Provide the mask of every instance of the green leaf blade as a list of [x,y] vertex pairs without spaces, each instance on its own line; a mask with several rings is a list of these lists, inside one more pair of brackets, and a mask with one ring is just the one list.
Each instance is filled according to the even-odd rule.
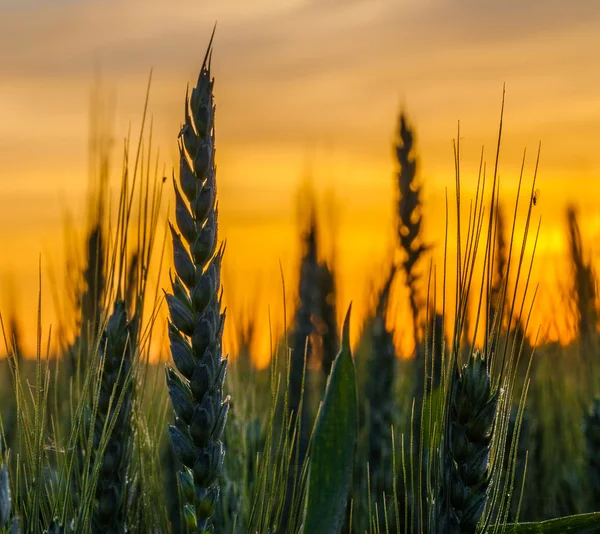
[[335,360],[328,380],[324,399],[318,415],[312,444],[307,493],[302,532],[313,534],[336,534],[340,532],[344,522],[348,497],[351,485],[355,450],[358,431],[358,408],[355,369],[349,342],[349,329],[350,307],[344,323],[341,349]]
[[[600,532],[600,512],[588,513],[562,517],[554,519],[533,523],[507,524],[502,528],[502,532],[509,534],[535,534],[539,533],[548,534],[585,534],[595,532]],[[486,532],[491,533],[494,529],[490,527]]]

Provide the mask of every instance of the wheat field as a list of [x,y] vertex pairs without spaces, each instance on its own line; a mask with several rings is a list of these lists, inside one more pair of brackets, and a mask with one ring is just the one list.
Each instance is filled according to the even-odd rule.
[[[378,232],[392,237],[383,258],[368,257],[370,271],[346,283],[347,246],[339,246],[335,229],[340,204],[325,201],[309,179],[298,188],[295,268],[291,285],[280,260],[277,275],[258,249],[252,259],[255,269],[267,273],[269,291],[248,275],[247,258],[231,257],[221,220],[231,217],[221,199],[219,116],[218,32],[213,28],[193,82],[179,88],[181,126],[170,141],[177,149],[173,169],[161,164],[150,110],[151,78],[145,95],[140,131],[127,133],[116,182],[107,162],[113,148],[100,101],[92,101],[89,183],[83,225],[65,222],[65,261],[58,267],[37,263],[37,310],[16,309],[14,302],[0,313],[6,357],[0,360],[0,533],[195,533],[326,534],[600,532],[600,375],[598,368],[600,304],[590,232],[574,202],[561,208],[565,269],[562,286],[549,298],[536,278],[542,221],[544,148],[524,155],[513,188],[504,189],[502,152],[508,113],[504,90],[495,113],[495,149],[465,166],[463,126],[458,125],[447,162],[449,176],[435,221],[426,231],[430,210],[417,134],[420,126],[405,106],[388,118],[395,134],[390,144],[393,166],[393,215]],[[258,303],[236,307],[236,293],[279,295],[273,314],[263,314]],[[567,316],[562,335],[554,336],[540,318],[559,316]],[[51,300],[57,321],[50,328],[42,312]],[[260,194],[249,193],[245,202],[261,204]],[[21,327],[34,317],[35,329]]]

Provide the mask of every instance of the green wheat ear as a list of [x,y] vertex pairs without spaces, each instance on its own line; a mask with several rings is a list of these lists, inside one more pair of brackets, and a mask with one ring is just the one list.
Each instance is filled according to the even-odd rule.
[[442,454],[442,475],[444,480],[441,490],[441,512],[439,517],[438,532],[445,534],[475,534],[488,499],[489,487],[490,452],[493,428],[498,408],[498,390],[492,387],[490,373],[482,356],[475,352],[462,367],[460,371],[456,365],[450,388],[450,400],[447,431]]
[[103,333],[99,349],[103,365],[96,418],[94,422],[94,451],[101,449],[106,430],[110,428],[110,435],[104,447],[96,490],[96,501],[92,517],[93,533],[118,532],[125,528],[125,511],[126,473],[131,453],[130,443],[131,435],[132,392],[133,386],[130,377],[132,362],[132,339],[131,324],[128,320],[125,302],[120,300],[115,303],[113,312]]
[[225,314],[221,313],[220,274],[223,247],[217,248],[217,210],[215,205],[216,187],[213,86],[210,72],[212,36],[197,83],[185,105],[185,123],[180,133],[180,184],[183,196],[175,182],[176,210],[176,228],[171,226],[174,254],[175,275],[172,279],[172,294],[166,295],[170,318],[169,329],[170,346],[175,368],[167,367],[167,384],[175,415],[175,425],[169,427],[174,453],[185,467],[179,474],[184,518],[190,532],[204,533],[213,530],[210,522],[219,494],[218,480],[221,473],[225,454],[222,437],[229,406],[229,398],[223,399],[223,384],[228,360],[222,358],[222,336]]

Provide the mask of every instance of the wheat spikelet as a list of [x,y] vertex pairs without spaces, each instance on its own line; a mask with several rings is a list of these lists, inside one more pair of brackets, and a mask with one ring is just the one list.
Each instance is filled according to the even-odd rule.
[[185,467],[179,474],[182,495],[184,500],[183,515],[189,531],[200,533],[211,532],[210,520],[219,494],[218,480],[221,473],[225,452],[221,441],[230,399],[223,399],[223,385],[227,363],[222,357],[221,342],[225,316],[221,313],[220,274],[223,247],[217,248],[217,210],[215,204],[216,187],[215,182],[213,81],[210,75],[210,44],[197,83],[185,105],[185,123],[180,133],[180,182],[183,196],[175,183],[177,230],[171,225],[174,253],[175,275],[172,280],[172,293],[166,296],[170,316],[169,333],[172,357],[178,373],[172,368],[167,368],[167,384],[175,415],[175,425],[169,427],[174,453]]

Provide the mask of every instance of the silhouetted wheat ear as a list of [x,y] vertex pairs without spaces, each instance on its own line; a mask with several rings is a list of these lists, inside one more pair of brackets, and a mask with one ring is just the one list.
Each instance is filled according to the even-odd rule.
[[96,488],[96,501],[92,517],[93,533],[120,532],[125,531],[125,510],[126,472],[130,457],[132,394],[132,383],[130,379],[132,360],[132,335],[125,302],[119,299],[115,304],[100,342],[99,353],[102,363],[102,375],[98,400],[98,407],[94,425],[94,452],[101,446],[103,435],[112,427],[101,462],[98,482]]
[[381,501],[382,494],[391,495],[393,475],[392,464],[392,426],[395,422],[395,414],[396,406],[394,392],[394,383],[396,375],[396,354],[393,337],[393,332],[387,328],[386,323],[391,288],[396,274],[396,269],[392,267],[383,286],[379,292],[375,315],[371,328],[372,353],[367,366],[366,395],[369,406],[369,452],[368,457],[370,472],[370,486],[373,499]]
[[588,469],[593,509],[598,511],[600,504],[600,398],[595,398],[590,411],[586,414],[584,424],[585,436],[588,460]]
[[400,114],[395,151],[399,169],[397,177],[398,198],[397,211],[397,232],[399,243],[405,255],[402,265],[406,275],[406,284],[409,290],[409,299],[413,322],[413,332],[415,344],[419,343],[419,327],[418,283],[419,275],[416,270],[417,264],[428,247],[422,240],[422,186],[417,183],[417,160],[415,151],[413,129],[409,123],[404,111]]
[[438,524],[438,532],[445,534],[468,534],[475,533],[488,499],[490,460],[490,446],[492,438],[492,431],[498,407],[498,390],[492,387],[490,375],[483,358],[477,353],[472,354],[460,372],[457,365],[450,387],[450,400],[446,436],[444,443],[442,473],[444,479],[440,497],[441,508]]
[[[292,352],[290,358],[289,391],[288,407],[294,419],[299,418],[301,423],[299,435],[296,444],[298,452],[296,465],[301,466],[307,452],[312,424],[310,419],[311,415],[307,406],[309,402],[309,388],[305,387],[307,383],[306,363],[311,360],[314,349],[312,341],[316,330],[312,320],[315,315],[319,289],[318,284],[319,267],[318,256],[318,244],[319,236],[314,211],[311,215],[309,226],[303,237],[304,252],[301,260],[298,284],[298,301],[294,319],[294,330],[291,343]],[[295,484],[296,470],[291,468],[289,472],[291,485]],[[287,494],[291,497],[291,489]]]
[[180,133],[180,183],[183,195],[175,183],[177,230],[171,226],[174,252],[175,275],[172,279],[172,293],[166,296],[170,316],[169,333],[172,357],[178,373],[172,367],[167,368],[167,384],[175,415],[175,424],[169,427],[174,452],[185,468],[179,472],[184,518],[190,532],[203,533],[213,531],[210,522],[219,494],[218,480],[221,473],[225,454],[222,439],[230,398],[223,399],[223,385],[228,359],[222,359],[222,336],[225,314],[221,313],[220,274],[223,246],[217,250],[217,221],[215,172],[213,81],[210,76],[210,44],[197,83],[185,105],[185,123]]

